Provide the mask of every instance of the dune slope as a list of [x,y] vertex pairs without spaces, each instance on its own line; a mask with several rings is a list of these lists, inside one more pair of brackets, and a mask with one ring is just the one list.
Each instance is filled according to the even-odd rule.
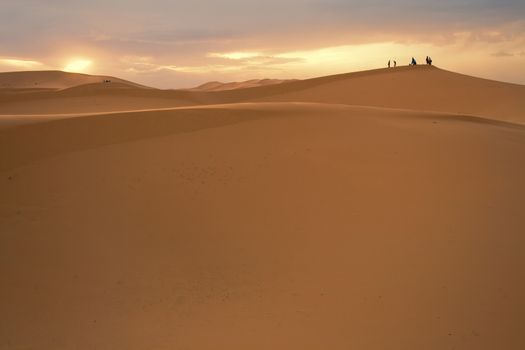
[[309,102],[369,106],[472,115],[515,123],[525,124],[525,86],[498,82],[466,76],[427,66],[401,67],[344,74],[256,87],[221,91],[201,91],[144,89],[120,83],[105,84],[101,83],[82,85],[60,91],[45,91],[0,89],[0,115],[25,114],[23,115],[124,111],[135,109],[147,109],[216,104],[248,102]]
[[251,88],[263,86],[274,85],[281,84],[286,82],[295,81],[292,80],[266,79],[253,79],[248,81],[238,82],[231,82],[227,83],[215,82],[210,82],[206,83],[194,88],[188,90],[192,91],[216,91],[233,90]]
[[525,124],[525,86],[506,83],[477,78],[446,71],[432,66],[417,66],[415,67],[402,67],[344,74],[286,83],[280,85],[234,91],[227,91],[216,93],[219,99],[232,102],[245,101],[299,102],[311,102],[371,106],[474,115]]
[[60,71],[23,71],[19,72],[0,72],[0,88],[17,89],[63,89],[88,84],[108,82],[126,85],[131,87],[146,88],[145,86],[121,79],[109,76],[92,75],[77,73],[72,73]]
[[308,103],[256,103],[77,117],[0,129],[0,315],[0,348],[79,349],[219,349],[353,349],[524,349],[525,343],[520,325],[525,312],[523,271],[525,222],[521,210],[525,204],[525,130],[519,126],[454,115]]

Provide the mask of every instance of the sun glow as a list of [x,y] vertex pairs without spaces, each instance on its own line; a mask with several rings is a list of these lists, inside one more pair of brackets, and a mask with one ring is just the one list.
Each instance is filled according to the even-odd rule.
[[70,61],[63,69],[64,71],[69,72],[82,73],[86,72],[91,65],[92,65],[92,61],[87,59],[77,59]]
[[5,65],[14,67],[22,69],[35,69],[40,68],[44,65],[43,64],[37,61],[29,60],[11,59],[7,58],[0,58],[0,65]]
[[208,57],[223,58],[234,60],[240,60],[252,58],[261,56],[261,54],[256,52],[231,52],[227,53],[210,53],[209,52]]

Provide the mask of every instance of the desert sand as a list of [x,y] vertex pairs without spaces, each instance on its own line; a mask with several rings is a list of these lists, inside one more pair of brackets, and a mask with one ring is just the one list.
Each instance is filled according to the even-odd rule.
[[32,79],[25,74],[24,87],[0,89],[0,349],[501,349],[525,349],[525,254],[525,86],[474,78],[431,67],[398,67],[241,89],[217,91],[157,90],[119,81],[55,82],[44,89],[27,88]]
[[216,91],[233,90],[251,88],[263,86],[275,85],[293,81],[295,80],[271,79],[253,79],[248,81],[240,82],[234,82],[224,83],[215,81],[206,83],[194,88],[189,89],[187,90],[194,91]]

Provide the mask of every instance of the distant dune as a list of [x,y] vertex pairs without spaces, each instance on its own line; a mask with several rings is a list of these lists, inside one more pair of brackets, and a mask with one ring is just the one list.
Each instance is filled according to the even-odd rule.
[[521,326],[525,311],[524,254],[525,160],[525,87],[470,77],[430,67],[399,67],[233,90],[201,91],[147,89],[111,78],[111,85],[99,81],[54,84],[53,90],[0,88],[0,349],[296,349],[300,350],[335,349],[431,349],[525,349]]
[[255,79],[242,82],[232,82],[228,83],[214,82],[209,82],[201,85],[195,88],[189,89],[187,90],[194,91],[215,91],[232,90],[250,88],[262,86],[273,85],[281,84],[286,82],[297,81],[295,80],[290,80],[268,79]]
[[0,114],[52,114],[119,111],[230,103],[249,102],[312,102],[336,104],[356,105],[473,115],[517,123],[525,123],[525,86],[480,79],[427,66],[402,67],[344,74],[298,81],[291,81],[257,87],[218,91],[163,90],[136,88],[134,84],[123,83],[113,84],[93,83],[89,85],[77,85],[73,88],[60,91],[19,91],[0,88]]
[[59,71],[25,71],[23,72],[10,72],[0,73],[0,89],[4,88],[9,89],[64,89],[87,84],[118,83],[126,86],[146,88],[145,86],[114,77],[91,75],[76,73],[71,73]]

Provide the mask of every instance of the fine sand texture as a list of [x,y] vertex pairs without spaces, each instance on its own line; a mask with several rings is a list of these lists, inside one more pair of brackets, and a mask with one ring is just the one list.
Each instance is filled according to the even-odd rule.
[[[525,349],[525,254],[525,138],[524,87],[473,78],[428,67],[402,68],[382,70],[219,92],[165,91],[135,87],[83,85],[64,90],[2,92],[0,124],[0,349],[367,349]],[[92,96],[105,99],[98,111],[80,109]],[[377,92],[408,83],[388,96],[372,94],[374,83]],[[422,79],[434,98],[413,87]],[[492,98],[478,95],[490,90]],[[419,96],[410,100],[405,92]]]

